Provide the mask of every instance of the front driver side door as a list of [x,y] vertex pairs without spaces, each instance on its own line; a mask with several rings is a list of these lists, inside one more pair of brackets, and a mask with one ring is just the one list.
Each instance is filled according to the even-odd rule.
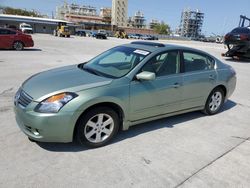
[[177,111],[181,108],[181,92],[182,78],[179,73],[180,71],[180,55],[178,51],[167,51],[157,55],[150,60],[143,66],[142,71],[154,72],[156,75],[156,79],[149,81],[138,80],[134,79],[130,84],[130,121],[136,121]]

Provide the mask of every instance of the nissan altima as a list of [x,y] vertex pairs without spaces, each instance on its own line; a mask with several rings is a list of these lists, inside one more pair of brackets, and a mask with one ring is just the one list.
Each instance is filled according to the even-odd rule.
[[208,115],[213,115],[219,112],[225,102],[232,94],[236,85],[236,72],[232,67],[223,63],[219,60],[206,52],[186,47],[150,42],[140,41],[115,47],[101,54],[87,62],[76,65],[72,65],[43,72],[34,75],[25,81],[16,93],[14,101],[14,109],[17,123],[22,131],[33,141],[44,142],[70,142],[76,139],[80,144],[95,147],[103,146],[111,141],[120,129],[125,130],[134,125],[170,116],[193,111],[201,111]]

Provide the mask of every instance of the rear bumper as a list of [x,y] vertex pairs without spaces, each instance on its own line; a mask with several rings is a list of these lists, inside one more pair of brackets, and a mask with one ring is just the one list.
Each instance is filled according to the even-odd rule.
[[75,124],[73,116],[74,116],[72,111],[72,113],[68,112],[52,114],[43,114],[32,111],[27,111],[23,109],[17,105],[17,106],[14,107],[15,117],[16,117],[16,121],[22,132],[23,132],[29,137],[34,140],[44,142],[71,142],[73,139],[73,135]]
[[226,98],[226,100],[232,95],[236,87],[237,78],[235,74],[228,82],[228,90]]

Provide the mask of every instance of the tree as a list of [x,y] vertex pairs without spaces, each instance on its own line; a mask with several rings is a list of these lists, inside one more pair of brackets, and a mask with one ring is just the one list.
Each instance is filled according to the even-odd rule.
[[166,25],[162,20],[162,22],[157,24],[153,27],[154,31],[158,33],[158,34],[169,35],[170,33],[170,27],[167,23]]
[[3,13],[6,14],[17,15],[26,16],[41,17],[41,15],[40,15],[34,11],[29,11],[22,9],[18,9],[9,7],[5,7],[4,9],[3,7]]

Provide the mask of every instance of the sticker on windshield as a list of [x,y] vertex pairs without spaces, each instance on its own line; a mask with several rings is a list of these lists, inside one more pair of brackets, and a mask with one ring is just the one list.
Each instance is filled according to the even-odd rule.
[[140,50],[139,51],[138,49],[133,52],[139,54],[140,54],[145,56],[149,54],[149,52],[148,51]]

